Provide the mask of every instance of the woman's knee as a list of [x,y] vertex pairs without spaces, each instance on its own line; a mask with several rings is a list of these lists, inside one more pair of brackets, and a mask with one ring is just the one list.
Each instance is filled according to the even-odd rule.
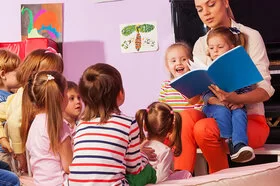
[[197,122],[196,123],[193,130],[194,136],[198,144],[200,143],[204,143],[204,141],[210,140],[208,139],[214,138],[216,139],[220,134],[216,121],[212,118],[206,118],[201,120],[200,120]]

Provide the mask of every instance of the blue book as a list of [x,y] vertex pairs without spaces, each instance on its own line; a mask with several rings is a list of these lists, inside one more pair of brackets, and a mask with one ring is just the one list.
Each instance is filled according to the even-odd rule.
[[170,84],[173,88],[180,92],[187,97],[190,98],[200,94],[207,90],[210,84],[214,84],[223,90],[227,92],[232,92],[238,89],[255,84],[263,80],[263,78],[250,57],[246,51],[242,46],[237,46],[215,59],[211,65],[206,69],[198,69],[190,71],[177,78],[173,79]]

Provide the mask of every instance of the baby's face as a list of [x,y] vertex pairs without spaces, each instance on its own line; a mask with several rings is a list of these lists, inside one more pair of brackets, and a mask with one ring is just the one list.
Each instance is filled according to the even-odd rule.
[[78,118],[81,112],[82,108],[82,104],[80,96],[74,89],[71,89],[67,91],[68,102],[64,112],[66,114],[70,117],[76,119]]
[[174,77],[175,78],[180,76],[185,73],[189,71],[189,69],[187,65],[187,63],[189,59],[189,57],[186,51],[183,47],[175,47],[171,49],[170,49],[166,56],[166,65],[168,70]]
[[224,37],[218,36],[214,36],[208,39],[208,49],[210,56],[212,60],[216,59],[217,57],[223,54],[234,47],[234,46],[227,41]]

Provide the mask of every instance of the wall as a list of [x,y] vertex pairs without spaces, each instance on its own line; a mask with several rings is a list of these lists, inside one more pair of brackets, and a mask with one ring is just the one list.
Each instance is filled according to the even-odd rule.
[[[108,63],[114,66],[121,72],[126,93],[126,99],[124,104],[121,108],[127,115],[133,115],[139,108],[143,108],[153,101],[157,100],[161,82],[169,76],[164,67],[163,55],[165,49],[173,38],[171,20],[170,4],[168,0],[126,0],[107,3],[95,3],[94,0],[56,0],[52,1],[48,0],[15,0],[2,2],[2,8],[0,15],[2,18],[2,28],[0,31],[0,42],[13,41],[18,41],[21,39],[20,34],[20,4],[50,3],[64,3],[64,33],[63,53],[65,65],[65,69],[64,74],[67,79],[78,82],[79,78],[86,67],[98,62],[103,62]],[[141,22],[149,22],[156,21],[158,28],[159,51],[153,52],[124,54],[120,52],[119,24]]]

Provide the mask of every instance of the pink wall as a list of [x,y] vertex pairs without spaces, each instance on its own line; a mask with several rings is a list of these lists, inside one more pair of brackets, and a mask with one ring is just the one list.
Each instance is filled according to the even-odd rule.
[[[169,76],[164,67],[164,61],[163,57],[165,48],[173,39],[171,20],[170,4],[168,0],[126,0],[107,3],[101,3],[97,4],[92,0],[43,0],[15,0],[2,3],[2,9],[0,16],[8,19],[1,19],[2,25],[0,32],[0,41],[20,41],[20,4],[47,3],[64,3],[64,36],[63,51],[65,66],[64,76],[68,79],[78,82],[79,78],[86,67],[98,62],[103,62],[108,63],[114,66],[121,72],[126,93],[126,99],[124,104],[121,108],[126,114],[133,115],[140,108],[144,108],[153,101],[157,100],[161,82]],[[159,46],[159,50],[154,52],[123,54],[120,49],[119,29],[119,25],[125,23],[150,22],[157,21]]]

